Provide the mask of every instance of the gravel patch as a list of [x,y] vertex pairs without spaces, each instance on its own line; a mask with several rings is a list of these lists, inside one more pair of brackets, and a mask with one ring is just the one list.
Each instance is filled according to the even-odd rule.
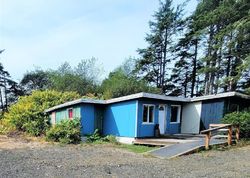
[[[181,157],[170,160],[164,160],[145,156],[141,154],[136,154],[123,149],[115,148],[111,145],[106,144],[100,145],[78,145],[64,146],[47,144],[31,141],[24,142],[15,140],[15,145],[10,148],[2,145],[7,145],[8,141],[13,144],[13,140],[5,137],[5,144],[0,144],[0,177],[58,177],[140,177],[144,178],[151,177],[188,177],[192,178],[197,177],[250,177],[250,146],[246,146],[241,148],[236,148],[225,151],[210,151]],[[3,143],[4,139],[0,137],[0,143]]]

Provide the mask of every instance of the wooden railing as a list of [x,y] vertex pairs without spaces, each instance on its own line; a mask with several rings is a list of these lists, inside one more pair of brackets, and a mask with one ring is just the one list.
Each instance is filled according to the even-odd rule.
[[201,131],[201,134],[205,134],[205,149],[207,149],[208,151],[209,147],[210,140],[212,137],[212,133],[214,132],[223,131],[227,131],[227,139],[228,145],[230,145],[232,144],[233,134],[233,129],[235,129],[235,134],[236,142],[238,142],[240,137],[240,129],[238,125],[226,124],[210,124],[209,127],[209,129]]

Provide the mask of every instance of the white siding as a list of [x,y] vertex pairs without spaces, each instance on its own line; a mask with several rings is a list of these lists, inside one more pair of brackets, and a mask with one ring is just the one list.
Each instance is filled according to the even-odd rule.
[[181,133],[190,133],[195,134],[199,133],[200,125],[200,121],[201,113],[202,103],[200,102],[195,102],[193,103],[189,103],[184,105],[183,107],[182,116],[181,129]]

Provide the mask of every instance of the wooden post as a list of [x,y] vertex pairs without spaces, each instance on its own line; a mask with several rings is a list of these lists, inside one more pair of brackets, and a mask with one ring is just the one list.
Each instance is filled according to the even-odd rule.
[[228,145],[231,145],[232,143],[232,125],[228,126]]
[[240,136],[240,128],[238,124],[236,127],[236,142],[239,142]]
[[211,132],[207,132],[209,133],[206,133],[205,142],[205,149],[208,150],[209,148],[209,144],[211,136]]

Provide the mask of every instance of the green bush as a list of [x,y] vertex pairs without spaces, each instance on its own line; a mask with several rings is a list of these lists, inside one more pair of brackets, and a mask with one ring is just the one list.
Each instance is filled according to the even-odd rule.
[[101,137],[100,133],[98,129],[96,129],[93,134],[89,135],[87,135],[87,140],[86,141],[90,143],[98,141],[102,141],[102,135]]
[[119,144],[119,143],[116,138],[116,137],[112,135],[108,135],[102,139],[104,142],[107,142],[115,144]]
[[228,114],[226,114],[222,120],[223,123],[232,124],[236,124],[240,126],[240,136],[244,138],[250,138],[250,112],[248,111],[244,111],[240,112],[235,112]]
[[81,128],[80,119],[75,119],[71,120],[65,119],[63,120],[52,127],[46,132],[46,139],[49,141],[59,142],[67,144],[75,144],[80,143],[81,139],[81,134],[80,132]]
[[69,92],[61,93],[63,92],[51,91],[48,90],[44,91],[34,91],[31,95],[27,96],[20,97],[18,101],[10,107],[8,112],[4,114],[4,118],[2,120],[3,125],[5,130],[8,130],[7,127],[14,128],[17,130],[26,132],[34,136],[38,136],[44,134],[49,124],[48,118],[44,112],[44,110],[59,104],[76,99],[81,97],[77,93],[73,92]]

